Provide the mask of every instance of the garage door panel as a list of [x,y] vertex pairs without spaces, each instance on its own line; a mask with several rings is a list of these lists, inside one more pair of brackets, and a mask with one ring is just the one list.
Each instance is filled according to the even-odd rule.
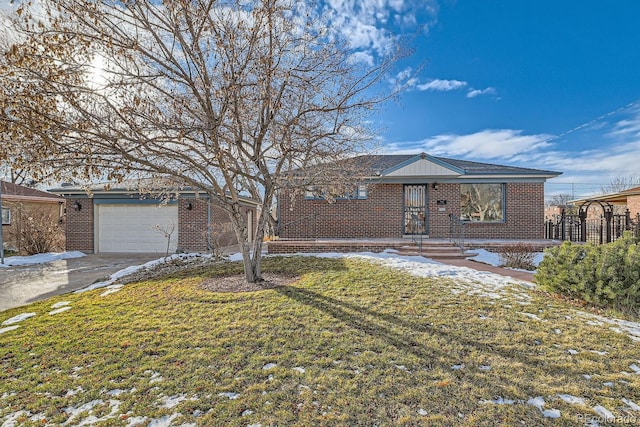
[[172,205],[159,207],[154,205],[105,205],[99,205],[97,212],[97,239],[99,252],[147,252],[166,253],[167,239],[162,232],[158,231],[159,228],[169,231],[174,228],[171,234],[171,241],[169,252],[176,252],[178,237],[178,206]]

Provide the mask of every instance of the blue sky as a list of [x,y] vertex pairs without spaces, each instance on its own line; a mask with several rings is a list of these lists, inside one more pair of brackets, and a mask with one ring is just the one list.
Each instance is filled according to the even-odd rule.
[[539,0],[535,1],[461,0],[416,1],[408,0],[327,0],[338,13],[351,14],[351,21],[345,23],[344,30],[358,46],[374,50],[395,34],[413,34],[422,29],[414,43],[415,55],[402,63],[399,71],[418,71],[410,88],[375,117],[375,125],[381,128],[382,149],[389,153],[427,152],[432,155],[561,171],[563,175],[549,181],[546,194],[565,193],[581,196],[596,192],[617,176],[640,175],[640,25],[640,2],[635,0],[598,1],[592,0]]
[[[640,0],[616,0],[609,2],[589,0],[321,0],[333,17],[333,28],[344,33],[364,61],[389,47],[394,36],[404,34],[413,37],[414,55],[399,64],[398,75],[413,75],[412,84],[373,118],[373,127],[379,130],[381,150],[388,153],[427,153],[438,156],[559,171],[564,174],[547,182],[547,195],[566,193],[578,197],[596,193],[615,178],[640,174],[640,25]],[[0,0],[0,9],[12,8],[7,0]]]

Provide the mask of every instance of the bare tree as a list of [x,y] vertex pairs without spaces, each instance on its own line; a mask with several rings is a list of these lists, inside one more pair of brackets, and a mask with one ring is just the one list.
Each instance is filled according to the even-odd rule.
[[633,175],[618,176],[614,177],[608,184],[601,186],[600,190],[603,194],[607,194],[620,192],[629,189],[633,187],[640,186],[640,176],[632,174]]
[[[150,185],[151,190],[175,190],[187,185],[216,201],[228,212],[243,255],[246,281],[261,281],[261,250],[268,214],[259,216],[252,239],[239,200],[245,194],[260,202],[262,212],[267,213],[278,190],[284,187],[302,188],[322,179],[322,185],[340,185],[358,178],[339,161],[364,150],[371,139],[366,119],[375,107],[391,96],[377,88],[403,52],[395,47],[378,56],[373,66],[362,63],[318,7],[292,0],[181,0],[162,2],[57,0],[45,6],[46,25],[30,9],[20,9],[21,23],[29,38],[20,46],[9,49],[8,64],[0,70],[0,77],[10,83],[11,105],[0,117],[0,123],[29,145],[9,153],[0,151],[0,158],[13,157],[15,162],[39,178],[54,170],[57,179],[124,181],[137,177],[164,181]],[[315,175],[291,173],[321,162],[338,165]]]

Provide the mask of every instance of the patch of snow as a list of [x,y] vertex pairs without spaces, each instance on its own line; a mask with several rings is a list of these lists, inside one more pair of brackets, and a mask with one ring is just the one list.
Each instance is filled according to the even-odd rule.
[[147,425],[147,427],[170,427],[172,423],[172,421],[181,415],[182,414],[176,413],[175,413],[171,415],[167,415],[157,419],[152,419]]
[[128,417],[126,421],[127,421],[128,424],[127,425],[128,427],[135,426],[142,424],[147,420],[147,417],[143,416],[140,416],[136,417]]
[[70,301],[62,301],[57,303],[56,303],[52,305],[51,306],[52,309],[56,309],[67,306],[70,304]]
[[583,398],[574,396],[567,394],[559,394],[558,397],[559,397],[564,401],[567,403],[572,404],[576,404],[583,405],[585,404],[585,400]]
[[115,285],[110,285],[106,286],[106,288],[107,290],[100,294],[100,297],[103,297],[113,293],[115,293],[121,290],[121,288],[125,285],[119,284]]
[[397,369],[405,371],[408,371],[407,367],[404,365],[394,365]]
[[530,313],[522,312],[518,312],[518,314],[525,315],[523,316],[539,321],[544,321],[542,322],[546,321],[542,319],[538,316],[534,314]]
[[464,368],[466,366],[463,364],[455,364],[457,365],[452,365],[451,368],[453,370],[460,370]]
[[[484,249],[474,249],[468,252],[476,253],[477,255],[465,258],[466,259],[498,267],[502,266],[502,261],[499,253],[488,251]],[[533,265],[536,267],[541,263],[544,257],[544,252],[536,252],[532,261]],[[527,269],[522,271],[528,271]]]
[[489,371],[491,370],[491,366],[487,365],[480,365],[479,368],[479,370],[484,371]]
[[589,380],[593,377],[592,376],[587,374],[583,374],[583,377],[588,380]]
[[605,355],[609,354],[609,353],[605,351],[601,351],[591,350],[589,351],[591,352],[601,356],[605,356]]
[[229,399],[233,400],[238,399],[240,395],[239,393],[229,392],[223,392],[218,394],[218,396],[222,397],[226,397]]
[[567,353],[571,355],[577,355],[579,352],[577,350],[573,349],[569,349],[568,351],[567,349]]
[[15,316],[2,322],[2,325],[8,325],[16,323],[21,322],[36,315],[36,313],[22,313],[20,314]]
[[625,398],[623,398],[622,401],[624,403],[632,410],[635,411],[640,411],[640,406],[632,401]]
[[164,397],[160,398],[161,403],[160,407],[166,408],[170,409],[176,406],[181,402],[189,400],[184,394],[180,394],[180,395],[171,396],[167,397],[168,396],[162,396]]
[[66,307],[61,307],[55,310],[50,311],[48,314],[50,315],[54,315],[59,314],[66,311],[70,310],[73,307],[69,306],[64,306]]
[[483,400],[478,403],[483,404],[496,404],[503,405],[501,404],[507,405],[511,405],[515,404],[515,401],[510,399],[506,399],[499,396],[492,400]]
[[19,325],[16,325],[7,327],[3,328],[0,328],[0,334],[14,330],[19,328]]
[[114,273],[105,281],[95,283],[85,288],[74,291],[74,293],[81,293],[96,289],[107,287],[113,284],[117,280],[137,272],[144,269],[150,270],[159,265],[172,261],[180,259],[181,260],[186,260],[195,258],[210,257],[212,255],[205,255],[197,253],[189,253],[185,254],[172,254],[171,256],[158,258],[158,259],[149,261],[141,265],[130,266]]
[[4,422],[2,423],[2,427],[14,427],[18,425],[18,420],[22,417],[31,415],[29,414],[31,413],[21,410],[14,413],[10,414],[9,414],[4,418]]
[[262,424],[258,423],[254,424],[247,425],[247,427],[262,427]]
[[110,413],[98,418],[94,415],[90,415],[78,423],[76,422],[75,418],[84,412],[89,412],[90,414],[95,406],[103,405],[105,402],[99,398],[76,407],[68,407],[62,410],[70,416],[64,424],[64,426],[73,422],[73,426],[89,426],[114,418],[119,411],[121,401],[115,400],[109,400]]
[[600,405],[596,405],[593,409],[597,414],[606,420],[614,420],[615,416],[608,410],[602,406]]
[[632,364],[631,366],[630,364],[630,369],[634,371],[634,373],[639,374],[640,374],[640,366],[639,368],[636,364]]
[[277,364],[275,363],[267,363],[261,368],[264,370],[268,370],[273,369],[277,367]]
[[560,411],[556,409],[545,410],[544,407],[546,403],[543,397],[539,396],[534,398],[530,398],[527,402],[527,404],[531,405],[539,409],[544,417],[549,418],[555,419],[560,417]]
[[304,374],[306,372],[305,368],[301,367],[295,367],[292,369],[302,374]]
[[[626,333],[633,341],[640,341],[640,323],[612,318],[608,318],[590,313],[579,311],[578,313],[582,318],[586,320],[586,324],[601,326],[605,324],[604,323],[616,326],[609,328],[618,333]],[[595,321],[590,319],[596,319]]]
[[419,409],[418,409],[417,413],[422,416],[424,416],[428,415],[428,412],[425,410],[421,408]]
[[249,409],[246,409],[246,410],[242,412],[241,416],[248,416],[253,414],[255,412]]
[[613,387],[614,385],[614,383],[612,382],[607,382],[603,383],[603,386],[608,387]]
[[80,393],[84,392],[83,388],[80,386],[79,386],[75,389],[71,390],[71,389],[66,392],[65,397],[70,397]]
[[5,258],[5,263],[0,265],[1,267],[41,264],[59,260],[77,258],[87,256],[83,253],[78,251],[70,251],[72,252],[52,253],[46,253],[27,256],[14,256]]

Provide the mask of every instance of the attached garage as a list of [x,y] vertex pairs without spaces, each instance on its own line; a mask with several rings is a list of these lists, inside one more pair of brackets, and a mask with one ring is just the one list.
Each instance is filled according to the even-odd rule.
[[153,204],[149,205],[131,204],[96,204],[94,213],[95,217],[95,252],[166,253],[168,237],[164,234],[170,234],[169,253],[174,253],[178,246],[178,205],[161,205]]
[[[125,188],[115,188],[105,189],[103,185],[96,185],[89,194],[82,188],[67,186],[50,190],[64,197],[65,203],[64,221],[66,240],[66,250],[81,251],[88,253],[155,253],[163,256],[167,251],[167,234],[171,235],[168,253],[185,252],[209,252],[236,244],[237,240],[228,214],[218,202],[188,188],[181,190],[172,200],[164,202],[150,194],[144,194]],[[249,198],[240,198],[240,207],[251,233],[255,233],[259,204]]]

